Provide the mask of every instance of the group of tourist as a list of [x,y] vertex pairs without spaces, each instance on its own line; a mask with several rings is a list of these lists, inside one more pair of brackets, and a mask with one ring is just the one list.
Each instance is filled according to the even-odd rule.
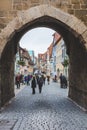
[[38,84],[39,93],[41,93],[43,84],[45,84],[45,77],[44,79],[42,75],[37,76],[39,75],[34,76],[36,75],[33,75],[33,77],[31,81],[32,94],[35,94],[35,89]]
[[59,77],[60,79],[60,87],[63,88],[67,88],[67,80],[65,76],[61,73]]
[[[45,74],[41,74],[37,75],[39,74],[32,75],[28,75],[30,74],[23,76],[22,74],[18,73],[15,78],[15,82],[17,86],[17,88],[20,88],[20,83],[28,85],[30,85],[30,80],[31,82],[32,94],[35,94],[35,90],[36,86],[38,86],[39,92],[40,94],[42,91],[42,86],[45,85],[46,77],[47,79],[48,86],[50,83],[50,76],[46,76]],[[63,74],[62,76],[62,72],[59,77],[60,79],[60,87],[63,88],[67,88],[67,80],[65,76]],[[58,81],[57,80],[57,77],[55,75],[54,82]]]
[[32,75],[28,75],[30,74],[23,76],[25,75],[23,75],[19,73],[15,76],[15,83],[17,86],[17,88],[20,88],[20,83],[28,85],[30,85],[30,80],[32,79]]
[[[42,86],[45,85],[46,75],[44,74],[39,75],[41,74],[38,75],[28,75],[30,74],[23,76],[22,74],[18,73],[15,78],[15,82],[17,86],[17,88],[20,88],[20,83],[28,85],[30,85],[30,80],[31,82],[32,94],[35,94],[35,89],[37,85],[39,89],[39,93],[41,93],[42,89]],[[51,77],[47,76],[47,81],[49,85],[50,82],[50,78]]]

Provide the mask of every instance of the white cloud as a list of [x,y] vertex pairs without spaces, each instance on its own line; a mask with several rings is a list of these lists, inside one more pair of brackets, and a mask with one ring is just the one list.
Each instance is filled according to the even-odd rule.
[[20,46],[27,49],[28,50],[34,50],[35,52],[36,57],[38,54],[39,53],[45,53],[43,52],[47,51],[47,49],[52,42],[53,40],[53,36],[51,35],[53,35],[55,31],[51,29],[42,27],[40,28],[36,28],[29,31],[21,38],[20,42]]

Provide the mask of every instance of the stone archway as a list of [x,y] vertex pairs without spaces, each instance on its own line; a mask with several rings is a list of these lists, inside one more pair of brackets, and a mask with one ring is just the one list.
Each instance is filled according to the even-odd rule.
[[3,29],[0,35],[0,90],[1,96],[0,94],[1,106],[2,106],[11,99],[14,95],[14,57],[17,51],[17,45],[22,36],[29,30],[36,27],[48,27],[60,33],[63,37],[65,41],[67,49],[67,53],[69,56],[70,60],[70,64],[69,81],[70,82],[69,87],[69,97],[83,107],[87,109],[87,83],[86,85],[87,77],[87,48],[87,27],[79,20],[75,17],[71,15],[65,13],[60,10],[53,7],[49,5],[41,5],[39,6],[33,7],[28,10],[19,12],[17,17],[7,25],[7,27]]

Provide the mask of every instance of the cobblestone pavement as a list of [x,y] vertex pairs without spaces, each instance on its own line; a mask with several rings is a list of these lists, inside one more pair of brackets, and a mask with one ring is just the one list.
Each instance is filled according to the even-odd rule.
[[33,96],[31,90],[30,86],[27,86],[19,92],[9,105],[4,108],[0,115],[0,130],[87,130],[87,116],[86,112],[83,111],[77,106],[67,97],[68,93],[68,89],[61,89],[58,84],[59,83],[51,83],[51,85],[47,85],[43,86],[43,89],[41,94],[38,93],[38,88],[36,88],[36,94],[34,95]]

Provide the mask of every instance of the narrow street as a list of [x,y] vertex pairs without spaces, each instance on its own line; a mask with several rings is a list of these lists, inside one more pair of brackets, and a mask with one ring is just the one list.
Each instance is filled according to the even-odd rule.
[[32,95],[32,91],[30,86],[26,86],[20,91],[16,95],[16,96],[9,105],[5,107],[2,111],[0,115],[0,130],[87,130],[87,114],[78,107],[67,97],[68,93],[68,89],[61,89],[58,83],[53,83],[53,82],[49,85],[48,86],[47,82],[45,86],[43,86],[42,94],[39,94],[38,89],[37,87],[36,90],[36,94],[34,95]]

